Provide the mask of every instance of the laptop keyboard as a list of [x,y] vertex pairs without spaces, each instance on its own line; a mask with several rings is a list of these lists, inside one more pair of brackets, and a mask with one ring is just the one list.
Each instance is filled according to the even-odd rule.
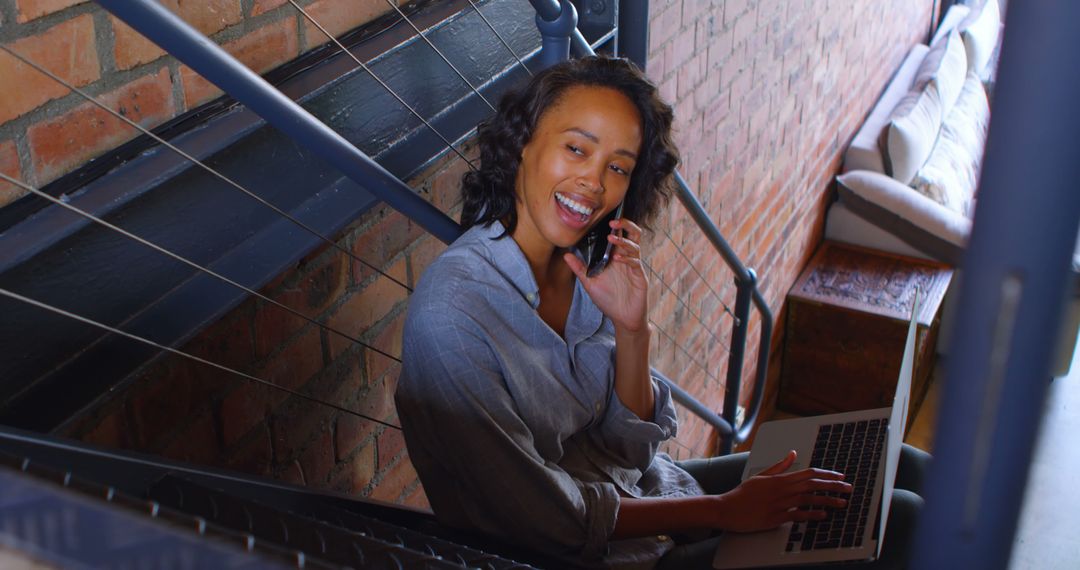
[[[862,546],[871,506],[871,500],[882,454],[885,448],[888,419],[876,419],[820,426],[811,461],[811,467],[837,471],[846,475],[846,480],[854,487],[845,508],[828,508],[826,519],[793,523],[786,548],[788,552],[857,547]],[[825,507],[802,507],[807,510]]]

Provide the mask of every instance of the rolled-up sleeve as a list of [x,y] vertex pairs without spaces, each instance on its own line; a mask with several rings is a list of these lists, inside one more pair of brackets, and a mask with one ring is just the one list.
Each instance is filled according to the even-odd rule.
[[619,501],[619,493],[612,483],[578,481],[538,453],[531,434],[506,386],[497,358],[487,343],[481,328],[467,314],[447,309],[447,305],[417,306],[415,298],[406,322],[404,349],[406,357],[395,399],[410,455],[436,514],[447,524],[474,528],[550,553],[567,553],[591,560],[604,556],[615,525]]
[[654,407],[653,421],[644,421],[621,402],[616,393],[612,390],[607,409],[600,425],[600,434],[605,447],[610,453],[619,458],[623,467],[633,468],[643,471],[648,468],[660,444],[664,441],[677,435],[677,418],[669,389],[666,384],[653,377]]

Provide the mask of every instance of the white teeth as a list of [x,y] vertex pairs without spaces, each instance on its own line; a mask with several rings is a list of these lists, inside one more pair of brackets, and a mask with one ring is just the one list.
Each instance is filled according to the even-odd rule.
[[593,211],[593,209],[568,198],[559,193],[555,194],[557,201],[570,209],[580,214],[584,217],[591,215]]

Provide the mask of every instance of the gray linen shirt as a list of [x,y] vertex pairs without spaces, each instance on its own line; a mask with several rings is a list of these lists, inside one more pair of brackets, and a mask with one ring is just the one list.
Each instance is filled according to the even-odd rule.
[[525,257],[512,238],[492,239],[504,232],[498,221],[489,227],[472,227],[426,270],[411,299],[404,334],[404,364],[395,399],[409,452],[437,518],[447,525],[478,530],[582,565],[649,568],[674,545],[667,536],[628,540],[611,540],[621,497],[665,497],[703,494],[697,482],[656,447],[676,433],[676,417],[667,386],[654,380],[655,409],[653,422],[643,421],[621,403],[614,391],[614,328],[577,283],[563,339],[538,316],[538,287]]

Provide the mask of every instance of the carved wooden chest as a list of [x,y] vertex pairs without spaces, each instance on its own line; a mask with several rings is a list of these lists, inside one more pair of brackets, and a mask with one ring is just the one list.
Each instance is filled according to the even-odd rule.
[[918,330],[910,422],[925,395],[933,363],[941,302],[951,280],[952,270],[948,265],[825,241],[789,292],[779,403],[781,410],[803,415],[814,415],[887,406],[891,403],[900,369],[907,329],[916,290],[920,291],[921,309],[917,318]]

